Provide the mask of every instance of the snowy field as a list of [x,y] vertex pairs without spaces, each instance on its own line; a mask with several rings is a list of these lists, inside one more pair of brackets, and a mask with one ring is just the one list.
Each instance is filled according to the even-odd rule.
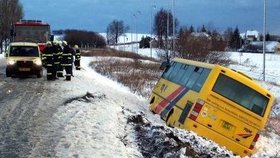
[[[88,66],[91,61],[96,59],[92,57],[82,57],[82,71],[74,71],[75,76],[70,83],[61,81],[53,82],[50,86],[57,95],[52,102],[58,101],[63,94],[71,92],[71,99],[58,109],[52,121],[51,119],[49,125],[55,136],[58,129],[62,135],[57,139],[59,140],[55,148],[57,157],[117,157],[121,158],[128,157],[193,157],[235,157],[230,152],[211,141],[200,137],[194,133],[183,130],[166,127],[164,122],[156,115],[154,115],[148,110],[149,104],[146,98],[133,94],[129,89],[95,72],[92,68]],[[276,55],[267,55],[267,82],[261,81],[262,59],[260,54],[249,54],[243,53],[240,59],[240,53],[232,52],[230,58],[238,63],[230,66],[230,67],[247,73],[273,92],[278,100],[280,99],[279,76],[279,67],[280,58]],[[256,145],[257,151],[251,158],[266,157],[280,157],[280,137],[272,132],[263,132]],[[138,49],[139,54],[149,55],[149,49]],[[36,157],[36,154],[31,155],[31,157]],[[0,58],[3,58],[3,54],[0,54]],[[156,56],[155,50],[153,55]],[[36,148],[33,152],[36,153]]]

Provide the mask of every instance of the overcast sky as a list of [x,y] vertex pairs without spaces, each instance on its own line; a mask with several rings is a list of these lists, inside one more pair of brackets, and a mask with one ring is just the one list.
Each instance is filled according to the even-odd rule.
[[[150,33],[151,15],[153,15],[162,8],[172,10],[172,0],[54,0],[20,0],[23,5],[25,14],[24,19],[38,19],[49,23],[53,30],[60,29],[80,29],[98,32],[105,32],[106,28],[111,21],[115,20],[123,20],[125,24],[129,26],[131,31],[135,32]],[[257,30],[262,32],[263,24],[263,0],[175,0],[175,16],[179,21],[180,26],[188,26],[192,25],[198,27],[204,25],[223,31],[228,27],[234,27],[238,26],[241,32],[247,30]],[[280,34],[280,0],[267,0],[267,29],[270,34]],[[156,8],[152,9],[153,4]],[[136,18],[132,15],[136,14]]]

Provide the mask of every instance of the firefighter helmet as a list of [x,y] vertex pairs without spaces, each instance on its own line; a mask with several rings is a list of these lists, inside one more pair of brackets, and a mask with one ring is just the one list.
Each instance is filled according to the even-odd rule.
[[74,48],[78,49],[79,48],[78,45],[74,45]]
[[60,40],[56,42],[60,45],[62,45],[62,41]]
[[58,41],[56,40],[54,40],[53,43],[54,45],[58,45]]
[[47,41],[46,44],[47,46],[51,46],[52,45],[51,41]]
[[62,45],[66,46],[64,45],[67,45],[67,43],[68,42],[64,41],[63,40]]

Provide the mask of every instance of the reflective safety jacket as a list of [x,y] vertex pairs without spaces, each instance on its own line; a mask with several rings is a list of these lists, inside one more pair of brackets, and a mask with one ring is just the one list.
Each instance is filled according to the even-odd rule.
[[81,54],[79,49],[76,49],[75,57],[75,61],[80,61],[81,59]]
[[45,62],[46,62],[46,66],[53,66],[54,62],[53,57],[53,50],[51,46],[47,46],[43,51],[42,57]]
[[69,45],[65,45],[67,46],[64,46],[63,51],[61,65],[64,66],[72,66],[73,60],[74,51]]
[[58,45],[54,45],[52,46],[53,50],[54,54],[53,52],[54,58],[53,56],[54,62],[54,64],[59,65],[61,62],[61,58],[60,58],[62,50],[60,46]]

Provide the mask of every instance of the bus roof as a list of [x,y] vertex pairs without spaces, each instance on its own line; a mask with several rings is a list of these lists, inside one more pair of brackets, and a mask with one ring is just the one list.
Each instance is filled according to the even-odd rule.
[[216,66],[216,65],[208,63],[196,61],[186,59],[178,58],[173,58],[175,59],[171,59],[174,61],[187,64],[196,65],[207,68],[211,69]]

